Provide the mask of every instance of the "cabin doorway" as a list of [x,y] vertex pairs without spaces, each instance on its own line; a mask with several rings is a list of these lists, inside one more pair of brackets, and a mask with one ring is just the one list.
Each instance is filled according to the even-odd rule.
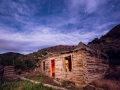
[[54,78],[55,76],[55,60],[51,60],[51,74]]
[[43,71],[45,71],[45,61],[43,61]]

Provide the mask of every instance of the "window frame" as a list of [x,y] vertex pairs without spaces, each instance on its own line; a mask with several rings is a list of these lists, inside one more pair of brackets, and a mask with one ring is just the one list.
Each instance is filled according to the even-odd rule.
[[[72,55],[67,55],[69,56],[64,57],[64,70],[66,73],[71,72],[72,72],[73,67],[71,66],[73,66],[72,63]],[[71,64],[68,65],[69,69],[67,72],[66,67],[66,60],[68,59],[68,64],[69,63]],[[67,58],[69,58],[71,59],[69,59]]]

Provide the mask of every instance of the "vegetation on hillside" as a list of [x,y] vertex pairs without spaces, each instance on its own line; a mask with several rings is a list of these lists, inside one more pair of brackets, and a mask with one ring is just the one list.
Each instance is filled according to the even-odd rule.
[[16,67],[17,68],[24,70],[29,69],[35,66],[33,65],[35,64],[31,63],[33,62],[28,59],[23,59],[21,58],[21,59],[18,57],[23,57],[24,56],[19,54],[13,53],[6,53],[0,56],[0,65],[7,66],[11,66],[11,65]]
[[108,49],[108,51],[107,49],[105,53],[108,55],[109,58],[109,61],[110,65],[120,65],[120,50],[115,50],[111,48]]
[[120,65],[120,25],[118,25],[116,26],[105,35],[100,38],[101,39],[96,38],[87,44],[89,45],[89,46],[95,49],[99,50],[108,55],[109,59],[110,65],[114,66],[115,65]]

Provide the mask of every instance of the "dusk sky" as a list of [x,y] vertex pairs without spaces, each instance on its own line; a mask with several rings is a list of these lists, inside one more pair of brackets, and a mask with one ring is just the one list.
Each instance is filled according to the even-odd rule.
[[77,45],[80,41],[86,44],[95,38],[98,38],[105,34],[115,26],[119,24],[120,24],[120,0],[0,0],[0,53],[9,52],[18,52],[23,54],[27,54],[38,50],[44,48],[57,45]]

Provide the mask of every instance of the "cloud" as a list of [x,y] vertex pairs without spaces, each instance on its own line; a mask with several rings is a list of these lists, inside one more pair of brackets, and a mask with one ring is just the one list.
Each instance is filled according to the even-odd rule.
[[[120,17],[119,8],[118,10],[116,9],[120,7],[119,2],[117,6],[115,2],[111,3],[110,2],[109,0],[73,0],[68,1],[64,0],[65,1],[58,1],[60,0],[50,2],[44,1],[44,2],[37,0],[33,2],[32,0],[28,1],[22,0],[17,0],[11,1],[1,0],[0,11],[0,48],[1,52],[8,51],[14,51],[22,53],[29,53],[46,47],[58,45],[62,44],[65,45],[76,45],[81,41],[86,44],[93,39],[97,37],[98,38],[102,35],[103,35],[111,29],[120,22],[119,15]],[[113,3],[116,7],[111,7]]]
[[99,6],[100,2],[101,1],[93,0],[88,0],[86,3],[86,11],[89,13],[95,12]]
[[85,12],[86,13],[90,13],[88,14],[94,13],[98,12],[96,11],[103,7],[100,6],[103,5],[108,1],[98,0],[70,0],[67,4],[68,9],[71,16],[76,16],[81,14]]
[[49,46],[60,45],[60,44],[65,45],[76,45],[81,41],[85,43],[86,43],[91,40],[95,37],[99,36],[103,34],[103,32],[99,33],[99,35],[96,31],[90,32],[79,32],[79,30],[76,30],[76,32],[67,33],[65,34],[60,32],[56,32],[54,29],[54,28],[39,26],[34,27],[35,30],[31,30],[31,32],[27,33],[25,32],[27,31],[19,33],[17,32],[10,32],[5,30],[1,30],[0,33],[0,43],[1,41],[0,48],[1,50],[14,51],[21,52],[21,53],[37,51],[39,49],[41,49]]

